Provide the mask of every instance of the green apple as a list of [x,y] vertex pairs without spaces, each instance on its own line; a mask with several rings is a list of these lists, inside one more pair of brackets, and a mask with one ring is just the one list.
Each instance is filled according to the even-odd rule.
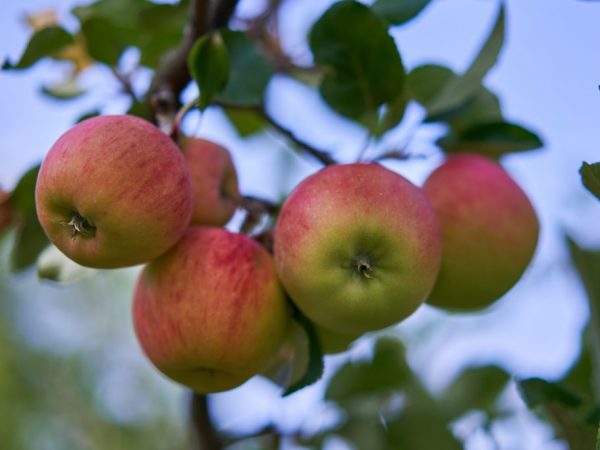
[[38,175],[35,193],[37,216],[50,241],[67,256],[81,265],[98,268],[115,268],[145,263],[160,255],[177,242],[189,224],[193,206],[193,193],[189,171],[182,155],[175,143],[151,123],[133,116],[118,115],[95,117],[81,122],[62,135],[46,155]]
[[234,388],[260,372],[278,349],[287,331],[290,318],[290,309],[276,275],[272,257],[265,249],[249,237],[215,227],[191,227],[177,245],[147,266],[140,275],[134,294],[133,314],[135,331],[143,350],[153,364],[166,376],[201,393],[217,392]]
[[457,310],[479,309],[489,305],[501,297],[514,286],[521,277],[533,256],[538,239],[539,225],[535,212],[525,193],[499,164],[489,158],[473,154],[457,154],[450,157],[428,177],[423,188],[440,219],[443,237],[443,255],[439,277],[427,303],[432,305]]
[[322,352],[326,354],[334,354],[343,352],[347,350],[353,342],[363,335],[363,333],[354,333],[350,334],[337,332],[327,329],[315,324],[314,328],[320,343]]
[[181,140],[180,145],[182,149],[190,170],[195,197],[194,210],[191,223],[195,225],[211,225],[220,226],[224,225],[229,221],[239,205],[241,198],[238,188],[237,174],[230,154],[226,148],[209,140],[190,137]]
[[333,332],[352,335],[383,328],[405,319],[421,305],[432,289],[439,269],[441,254],[441,235],[436,215],[422,191],[402,176],[377,164],[356,163],[330,166],[306,178],[293,191],[283,205],[275,227],[274,254],[278,275],[293,301],[310,320],[322,327]]

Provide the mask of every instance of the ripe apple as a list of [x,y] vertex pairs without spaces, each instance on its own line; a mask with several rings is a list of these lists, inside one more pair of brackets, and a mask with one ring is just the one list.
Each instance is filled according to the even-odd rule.
[[356,163],[330,166],[308,177],[297,186],[284,203],[275,227],[274,254],[278,275],[293,301],[310,320],[328,330],[344,334],[357,334],[383,328],[396,323],[413,313],[423,302],[432,288],[438,273],[441,255],[441,237],[437,218],[422,191],[400,175],[377,164]]
[[191,223],[195,225],[210,225],[221,226],[226,224],[232,216],[240,203],[241,198],[238,188],[238,183],[236,171],[231,156],[226,148],[211,141],[192,137],[182,139],[180,144],[190,170],[195,197],[194,210]]
[[277,278],[271,255],[251,238],[216,227],[191,227],[173,248],[149,264],[140,275],[134,294],[133,314],[135,331],[142,348],[152,363],[166,376],[201,393],[217,392],[234,388],[260,372],[279,347],[287,331],[290,318],[290,309]]
[[133,116],[116,115],[95,117],[81,122],[62,135],[46,155],[39,173],[36,188],[36,209],[40,223],[51,241],[70,258],[81,265],[99,268],[113,268],[129,266],[147,262],[164,252],[177,242],[189,224],[193,206],[193,194],[190,176],[186,163],[176,144],[151,123]]
[[539,230],[539,224],[534,210],[526,195],[501,166],[489,158],[472,154],[457,154],[450,157],[428,177],[424,185],[424,191],[440,219],[443,238],[443,253],[440,274],[428,301],[430,305],[459,310],[480,309],[497,300],[515,285],[528,265],[535,251]]

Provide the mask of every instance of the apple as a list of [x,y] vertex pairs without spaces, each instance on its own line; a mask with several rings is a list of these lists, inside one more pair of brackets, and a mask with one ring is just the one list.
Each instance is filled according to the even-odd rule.
[[347,350],[353,342],[363,335],[363,333],[352,333],[352,334],[336,332],[315,324],[314,328],[320,343],[322,352],[326,354],[334,354],[343,352]]
[[293,191],[283,205],[275,226],[274,251],[276,268],[283,285],[296,305],[311,321],[330,331],[350,335],[380,329],[399,322],[411,314],[421,305],[432,289],[439,269],[441,254],[441,236],[437,218],[427,199],[420,189],[400,175],[377,164],[366,163],[329,166],[303,180]]
[[182,139],[180,144],[190,170],[195,197],[195,203],[191,223],[197,225],[210,225],[221,226],[226,224],[235,212],[240,202],[241,198],[238,188],[237,174],[230,154],[227,149],[220,145],[211,141],[192,137]]
[[95,117],[81,122],[62,135],[46,155],[38,175],[35,193],[37,216],[50,241],[66,255],[80,265],[98,268],[117,268],[148,262],[167,250],[177,242],[189,224],[193,206],[193,192],[189,171],[183,157],[176,144],[151,123],[133,116],[116,115]]
[[200,393],[218,392],[234,388],[260,372],[276,352],[288,329],[291,311],[277,277],[271,255],[259,244],[247,236],[230,232],[222,228],[207,227],[190,227],[182,238],[172,249],[149,264],[140,274],[134,294],[133,309],[134,328],[140,344],[150,361],[166,376]]
[[439,277],[428,300],[429,305],[458,310],[480,309],[489,305],[501,297],[514,286],[521,277],[533,256],[538,239],[539,225],[535,212],[525,193],[499,164],[489,158],[473,154],[457,154],[450,157],[428,177],[423,188],[440,220],[443,237],[443,255]]

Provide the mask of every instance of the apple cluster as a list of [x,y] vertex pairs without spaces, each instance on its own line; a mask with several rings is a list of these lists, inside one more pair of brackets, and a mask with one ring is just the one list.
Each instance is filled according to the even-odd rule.
[[477,310],[495,302],[517,283],[535,252],[539,229],[535,211],[525,194],[496,161],[473,154],[450,155],[419,188],[400,175],[376,163],[337,164],[326,167],[302,181],[285,200],[274,225],[274,243],[272,253],[248,235],[223,229],[241,203],[236,171],[228,151],[216,143],[194,137],[182,138],[176,143],[150,123],[134,116],[100,116],[81,122],[58,139],[43,161],[36,184],[36,209],[40,223],[53,244],[75,262],[88,267],[115,268],[144,264],[133,295],[134,330],[147,357],[164,375],[201,393],[230,390],[257,374],[270,371],[285,345],[297,345],[298,324],[291,318],[294,307],[312,323],[324,353],[340,352],[365,333],[391,326],[407,318],[424,303],[452,310]]

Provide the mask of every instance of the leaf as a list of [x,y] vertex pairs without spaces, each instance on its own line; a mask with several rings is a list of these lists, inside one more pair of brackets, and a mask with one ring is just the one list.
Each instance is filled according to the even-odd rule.
[[402,95],[405,75],[401,59],[396,46],[388,32],[386,22],[365,5],[352,1],[343,1],[334,4],[315,24],[310,32],[309,41],[316,63],[326,68],[326,73],[320,88],[320,92],[325,101],[337,112],[347,117],[367,124],[372,130],[375,126],[378,109],[384,104],[392,102]]
[[61,100],[66,100],[73,99],[79,97],[85,93],[85,90],[80,87],[76,79],[67,79],[52,86],[46,86],[42,87],[42,93],[54,99]]
[[262,103],[265,90],[274,72],[266,58],[246,34],[238,31],[224,30],[222,35],[229,58],[229,68],[228,81],[224,91],[217,96],[218,100],[239,105],[254,105]]
[[224,108],[225,113],[230,122],[235,128],[239,136],[243,137],[247,137],[262,131],[266,128],[267,124],[263,117],[251,110],[238,109],[232,108]]
[[17,64],[13,64],[9,61],[5,60],[2,66],[2,70],[15,70],[28,68],[44,57],[51,56],[62,48],[74,43],[74,37],[62,28],[58,26],[49,26],[38,31],[32,35],[25,50]]
[[49,242],[37,218],[35,207],[35,186],[39,169],[39,164],[25,173],[18,182],[12,194],[11,201],[20,222],[17,229],[15,242],[11,252],[11,270],[16,271],[24,269],[35,263],[38,256],[41,252],[49,243]]
[[555,429],[568,442],[570,450],[586,450],[592,448],[596,437],[597,423],[591,426],[580,407],[583,403],[581,398],[560,383],[551,383],[539,378],[532,378],[518,382],[519,391],[527,404],[530,408],[541,408],[550,418]]
[[80,115],[75,121],[75,123],[79,123],[90,118],[95,117],[101,115],[101,111],[98,109],[94,109]]
[[158,4],[143,0],[100,0],[86,6],[73,8],[73,13],[79,18],[89,53],[94,59],[109,65],[116,65],[123,51],[128,47],[133,46],[139,48],[141,53],[140,64],[149,67],[156,67],[161,56],[180,41],[187,17],[187,1],[182,1],[172,5],[168,4]]
[[189,55],[188,60],[188,66],[192,77],[198,85],[200,92],[200,99],[199,103],[200,109],[204,110],[212,101],[215,95],[221,92],[227,83],[228,75],[228,57],[227,50],[221,36],[218,32],[201,38],[196,42]]
[[579,172],[581,176],[583,185],[594,195],[600,200],[600,162],[589,164],[587,162],[583,162]]
[[402,121],[408,103],[403,94],[395,100],[387,105],[374,134],[376,137],[380,137],[388,131],[394,128]]
[[295,383],[294,383],[284,392],[283,397],[287,396],[301,389],[314,383],[320,379],[323,373],[324,368],[323,359],[323,355],[318,337],[313,325],[299,310],[294,309],[294,318],[304,329],[308,338],[308,345],[309,357],[308,366],[304,375]]
[[430,114],[435,116],[456,108],[467,101],[474,96],[480,85],[482,80],[487,73],[495,64],[503,44],[504,36],[504,7],[500,6],[499,12],[493,29],[487,40],[480,51],[478,56],[465,73],[459,77],[454,79],[445,85],[443,89],[433,102],[429,105],[428,110]]
[[411,378],[411,372],[406,362],[404,348],[400,341],[390,338],[380,338],[376,344],[372,362],[347,363],[338,370],[329,383],[325,396],[326,399],[338,402],[342,402],[353,397],[385,393],[395,390],[399,390],[406,386],[407,381]]
[[38,278],[53,281],[64,284],[75,282],[92,275],[97,272],[95,269],[84,267],[76,263],[70,259],[61,252],[54,245],[50,245],[40,254],[37,260],[37,270]]
[[81,31],[84,36],[89,55],[95,60],[111,66],[116,66],[122,53],[127,46],[127,40],[123,35],[123,31],[117,27],[111,21],[99,17],[95,17],[81,22]]
[[409,21],[418,15],[429,4],[430,0],[377,0],[372,6],[373,10],[385,19],[389,23],[392,25],[400,25]]
[[506,386],[510,378],[508,374],[502,369],[496,366],[482,366],[484,367],[469,368],[462,372],[450,385],[442,395],[441,402],[450,413],[451,417],[457,418],[471,410],[477,410],[490,411],[498,398]]
[[453,152],[465,151],[483,154],[492,157],[498,157],[505,153],[512,152],[531,150],[541,147],[543,143],[539,137],[534,133],[516,124],[505,122],[494,122],[490,123],[476,124],[462,131],[452,132],[438,140],[437,144],[446,151]]

